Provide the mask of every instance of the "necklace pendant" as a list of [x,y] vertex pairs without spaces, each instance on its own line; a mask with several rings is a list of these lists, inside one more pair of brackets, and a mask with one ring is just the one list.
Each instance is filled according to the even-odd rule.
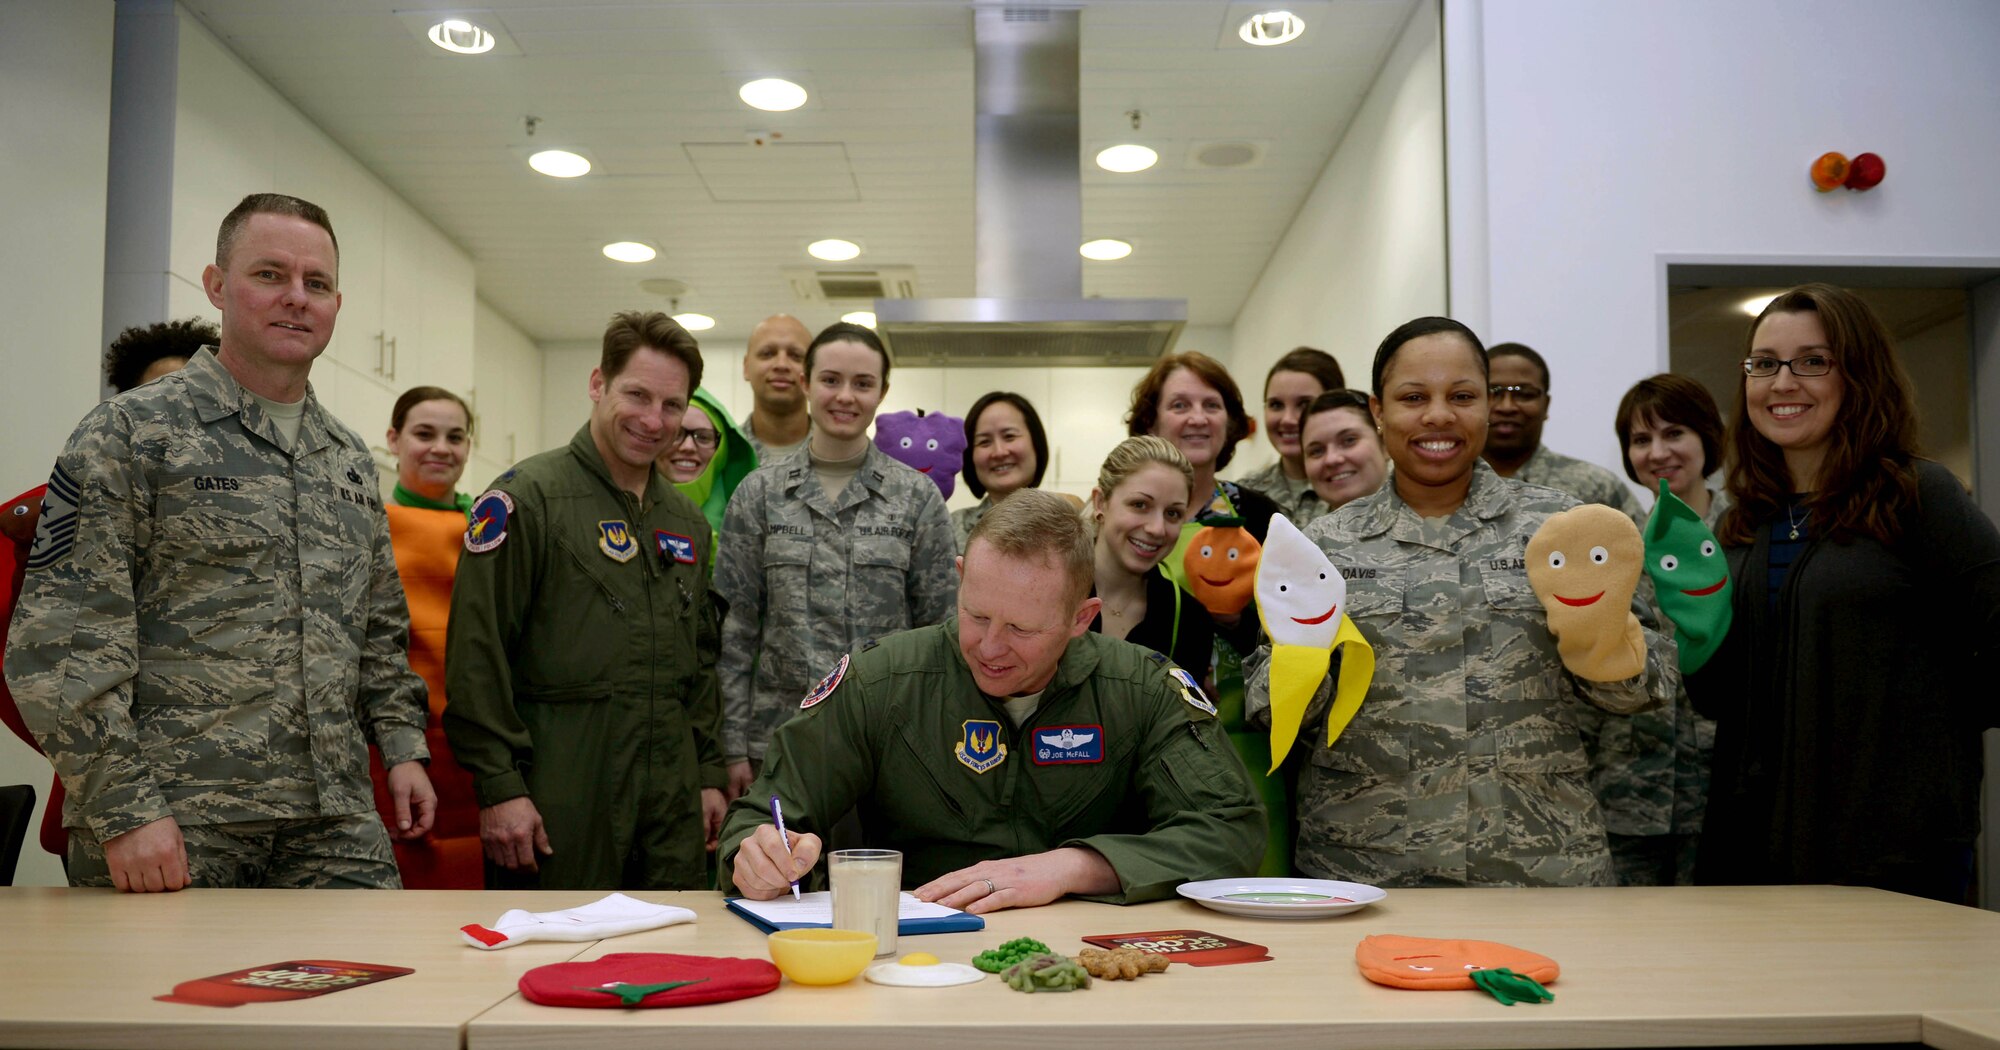
[[1796,541],[1799,537],[1799,530],[1795,527],[1789,531],[1789,538]]

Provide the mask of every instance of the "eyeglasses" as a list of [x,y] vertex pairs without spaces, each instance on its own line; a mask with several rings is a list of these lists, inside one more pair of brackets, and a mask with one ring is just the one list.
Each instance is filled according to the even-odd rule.
[[1819,354],[1807,354],[1788,361],[1766,356],[1750,357],[1743,361],[1742,366],[1745,375],[1756,378],[1771,378],[1776,376],[1781,368],[1788,368],[1795,377],[1815,377],[1828,374],[1833,369],[1834,361],[1830,356]]
[[1538,400],[1544,396],[1546,391],[1536,386],[1521,384],[1513,384],[1503,385],[1498,384],[1489,386],[1488,391],[1491,399],[1497,401],[1512,396],[1516,401],[1525,402]]
[[673,444],[678,444],[684,441],[692,441],[697,448],[704,449],[714,449],[718,443],[718,435],[717,431],[710,429],[685,428]]

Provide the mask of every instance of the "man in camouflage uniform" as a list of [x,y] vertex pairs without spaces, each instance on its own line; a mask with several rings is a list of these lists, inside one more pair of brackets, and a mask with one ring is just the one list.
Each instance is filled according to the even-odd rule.
[[104,402],[84,418],[56,463],[7,653],[6,674],[24,715],[65,781],[71,883],[146,892],[196,886],[397,887],[401,883],[368,775],[368,742],[381,748],[403,838],[427,832],[435,801],[424,767],[425,687],[406,663],[407,611],[367,444],[323,410],[306,381],[312,363],[329,342],[338,308],[337,249],[325,211],[297,198],[257,193],[224,219],[204,289],[223,317],[219,347],[201,351],[182,371]]
[[[762,778],[732,804],[722,844],[724,885],[755,899],[776,898],[813,869],[830,822],[857,805],[867,844],[904,851],[903,880],[918,896],[976,912],[1042,904],[1068,894],[1121,904],[1169,897],[1183,881],[1246,876],[1255,869],[1264,847],[1264,812],[1207,699],[1191,676],[1151,650],[1088,630],[1100,603],[1090,593],[1093,571],[1089,532],[1068,502],[1058,495],[1026,488],[993,506],[961,559],[957,617],[942,624],[906,632],[836,662],[774,736]],[[768,799],[780,796],[793,837],[788,851],[770,821]]]
[[1489,347],[1491,404],[1488,437],[1482,456],[1501,476],[1567,493],[1582,503],[1606,503],[1642,524],[1646,515],[1635,495],[1615,474],[1601,467],[1543,448],[1541,440],[1550,404],[1550,377],[1545,360],[1531,348],[1519,343],[1504,343]]
[[591,889],[704,887],[705,862],[723,813],[717,618],[706,583],[711,551],[709,524],[698,507],[652,467],[661,451],[678,438],[689,394],[700,382],[702,360],[693,337],[664,313],[617,314],[605,332],[600,366],[590,376],[591,416],[566,447],[533,456],[507,471],[474,504],[454,586],[446,660],[448,704],[443,720],[455,756],[475,780],[489,888]]
[[[1648,647],[1645,673],[1620,683],[1580,680],[1563,667],[1541,603],[1530,586],[1525,565],[1526,542],[1550,515],[1577,504],[1560,492],[1506,481],[1478,462],[1464,504],[1445,519],[1421,519],[1390,484],[1313,523],[1306,531],[1348,581],[1347,614],[1372,645],[1377,662],[1365,701],[1333,746],[1326,746],[1324,721],[1339,658],[1312,701],[1299,741],[1311,749],[1299,774],[1296,866],[1302,874],[1386,885],[1610,885],[1614,878],[1602,820],[1586,774],[1586,756],[1569,714],[1586,703],[1621,715],[1669,702],[1679,684],[1676,655],[1648,602],[1634,598]],[[1246,662],[1248,708],[1256,721],[1269,720],[1269,646]]]

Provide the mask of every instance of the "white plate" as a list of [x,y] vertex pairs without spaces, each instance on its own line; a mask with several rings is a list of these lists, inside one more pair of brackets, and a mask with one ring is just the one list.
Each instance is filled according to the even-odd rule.
[[1240,878],[1183,883],[1177,889],[1181,895],[1211,909],[1228,914],[1264,918],[1318,918],[1346,914],[1384,899],[1387,892],[1371,885],[1339,881],[1293,878]]

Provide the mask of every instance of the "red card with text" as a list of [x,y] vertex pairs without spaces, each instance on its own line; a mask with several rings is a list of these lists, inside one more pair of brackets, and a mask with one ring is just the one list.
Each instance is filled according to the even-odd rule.
[[219,1007],[235,1007],[248,1003],[289,1001],[322,995],[414,973],[411,968],[333,960],[295,960],[251,968],[180,983],[171,994],[153,997],[160,1001]]
[[1169,956],[1171,961],[1196,966],[1211,966],[1270,961],[1267,947],[1204,931],[1183,929],[1089,936],[1082,938],[1086,943],[1109,949],[1130,948]]

